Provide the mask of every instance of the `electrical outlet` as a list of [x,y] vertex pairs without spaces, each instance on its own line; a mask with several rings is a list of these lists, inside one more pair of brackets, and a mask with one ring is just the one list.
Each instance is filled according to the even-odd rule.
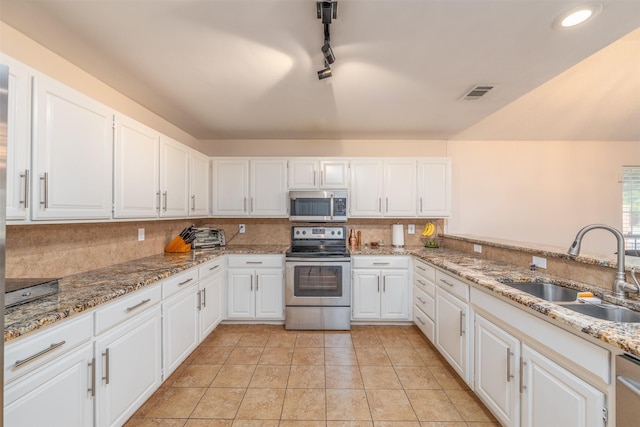
[[138,228],[138,241],[144,241],[145,239],[145,229],[143,228]]
[[239,224],[239,233],[245,233],[246,230],[245,225],[246,224]]
[[482,246],[477,244],[474,244],[473,248],[474,252],[478,253],[482,253]]
[[532,259],[532,264],[538,267],[545,269],[547,268],[547,259],[542,257],[533,256]]
[[415,234],[415,225],[413,224],[409,224],[408,227],[408,234]]

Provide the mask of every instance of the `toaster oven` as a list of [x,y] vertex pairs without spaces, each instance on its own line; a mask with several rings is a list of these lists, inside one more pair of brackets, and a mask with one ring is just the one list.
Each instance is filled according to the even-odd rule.
[[194,228],[194,239],[192,243],[192,249],[204,249],[224,247],[226,243],[225,234],[223,230],[205,226]]

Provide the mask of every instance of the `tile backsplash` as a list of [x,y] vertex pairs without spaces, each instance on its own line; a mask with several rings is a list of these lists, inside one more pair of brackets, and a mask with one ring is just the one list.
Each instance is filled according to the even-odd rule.
[[[230,245],[266,244],[289,244],[292,223],[287,219],[250,218],[230,219],[209,218],[205,219],[66,224],[7,225],[6,277],[61,277],[161,253],[172,238],[184,228],[192,224],[213,226],[224,230]],[[421,244],[420,233],[428,219],[350,219],[345,225],[348,233],[351,229],[361,230],[363,244],[373,241],[382,241],[390,246],[392,225],[399,223],[404,225],[406,247]],[[138,228],[145,228],[145,241],[138,241]],[[441,232],[445,220],[432,220]],[[415,235],[407,234],[409,224],[415,224]],[[239,224],[246,224],[245,234],[237,233]]]

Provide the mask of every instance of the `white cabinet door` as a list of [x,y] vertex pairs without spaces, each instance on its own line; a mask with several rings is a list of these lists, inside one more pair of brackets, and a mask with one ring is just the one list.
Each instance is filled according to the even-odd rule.
[[384,270],[381,272],[382,280],[382,287],[381,300],[380,317],[384,319],[410,320],[410,302],[409,293],[410,287],[409,272],[405,270]]
[[446,217],[450,216],[451,210],[451,162],[449,158],[435,158],[431,159],[423,159],[418,161],[418,216],[425,217]]
[[114,155],[114,218],[156,218],[160,207],[159,172],[159,154],[160,134],[152,129],[125,116],[116,114],[116,133]]
[[469,309],[467,304],[438,287],[436,290],[436,346],[445,358],[465,381],[469,382],[468,375],[468,313]]
[[413,160],[398,159],[396,160],[384,160],[384,183],[385,205],[385,216],[396,217],[416,217],[416,162]]
[[352,310],[352,319],[379,319],[381,314],[380,310],[381,292],[381,279],[379,270],[353,270],[352,277],[353,277],[352,286],[353,291]]
[[316,189],[319,187],[318,166],[318,161],[314,159],[293,159],[288,161],[288,188],[292,190],[297,190]]
[[520,419],[519,389],[518,385],[520,352],[520,341],[482,316],[476,314],[475,321],[475,391],[478,396],[491,410],[503,426],[515,427],[519,425]]
[[97,395],[98,403],[97,426],[121,426],[151,395],[160,386],[162,369],[162,353],[161,312],[159,305],[99,337],[96,341],[97,373],[98,377]]
[[255,314],[256,318],[271,319],[284,319],[284,290],[283,273],[282,269],[258,269],[255,273]]
[[32,220],[97,219],[111,219],[112,190],[113,110],[49,78],[37,75],[34,79],[34,102],[33,169],[32,190],[38,205],[32,207]]
[[287,165],[285,160],[251,160],[250,165],[250,214],[254,216],[287,217]]
[[163,375],[165,379],[174,371],[199,344],[199,330],[198,287],[195,283],[187,289],[183,290],[178,294],[171,297],[162,303],[163,319]]
[[254,269],[229,269],[228,274],[228,318],[255,318],[254,288]]
[[349,184],[349,165],[348,161],[340,160],[322,160],[320,163],[320,188],[333,189],[347,188]]
[[521,426],[526,427],[546,427],[551,426],[574,427],[604,427],[605,423],[603,419],[602,412],[605,405],[605,398],[603,393],[525,344],[522,344],[522,353],[523,378],[522,391],[522,411]]
[[31,146],[30,142],[31,128],[31,70],[17,61],[2,55],[0,61],[9,67],[8,86],[8,99],[7,112],[8,116],[7,137],[6,216],[7,220],[27,220],[31,200],[29,200],[29,182],[31,178]]
[[213,215],[218,216],[247,216],[249,212],[248,208],[249,186],[249,160],[236,160],[214,159],[212,163],[212,207]]
[[160,217],[187,217],[189,212],[189,151],[187,147],[180,143],[162,135],[160,147],[160,180],[161,202]]
[[94,412],[93,407],[95,387],[93,379],[95,361],[93,357],[93,343],[87,343],[78,349],[57,359],[43,367],[5,387],[5,396],[4,421],[7,426],[84,427],[93,425]]
[[383,215],[383,169],[382,162],[377,160],[359,160],[351,162],[351,173],[350,210],[350,217],[379,217]]
[[201,280],[199,285],[200,287],[200,325],[199,340],[200,342],[210,334],[220,322],[223,316],[222,304],[227,304],[224,300],[223,287],[223,275],[221,269],[218,272]]
[[190,176],[189,184],[190,192],[190,203],[189,216],[206,216],[210,215],[210,199],[210,186],[211,182],[210,173],[210,162],[208,156],[203,155],[194,151],[190,151],[190,166],[189,170]]

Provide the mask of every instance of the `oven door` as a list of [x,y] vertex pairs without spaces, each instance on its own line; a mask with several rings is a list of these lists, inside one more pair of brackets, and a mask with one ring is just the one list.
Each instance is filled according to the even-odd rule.
[[350,266],[350,260],[329,260],[325,258],[293,259],[287,257],[285,265],[285,302],[287,306],[338,306],[349,307],[351,299]]

